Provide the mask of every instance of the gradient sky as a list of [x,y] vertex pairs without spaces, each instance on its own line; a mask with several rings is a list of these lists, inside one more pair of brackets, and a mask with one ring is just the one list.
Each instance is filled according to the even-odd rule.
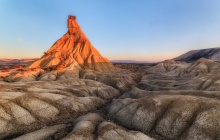
[[66,22],[68,15],[76,15],[79,24],[96,49],[98,49],[102,55],[112,60],[124,59],[129,60],[139,60],[158,61],[175,57],[190,50],[215,47],[220,47],[220,0],[0,0],[0,58],[30,58],[42,56],[45,51],[50,48],[55,41],[61,37],[67,30],[67,26]]

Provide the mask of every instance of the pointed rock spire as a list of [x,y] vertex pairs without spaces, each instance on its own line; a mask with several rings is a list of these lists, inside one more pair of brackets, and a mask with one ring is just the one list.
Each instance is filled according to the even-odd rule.
[[67,25],[68,29],[67,33],[63,35],[60,39],[56,41],[52,47],[46,52],[44,54],[41,58],[37,60],[27,67],[30,68],[49,68],[53,70],[67,69],[71,70],[72,69],[91,69],[99,71],[110,71],[115,69],[114,67],[109,60],[103,57],[102,56],[92,45],[81,29],[76,20],[76,16],[69,16],[67,21]]

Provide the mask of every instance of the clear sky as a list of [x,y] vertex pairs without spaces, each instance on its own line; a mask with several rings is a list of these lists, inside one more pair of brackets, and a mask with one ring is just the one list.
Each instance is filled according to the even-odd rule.
[[122,59],[123,60],[143,60],[156,61],[173,58],[189,50],[216,47],[220,47],[220,0],[0,0],[0,58],[27,58],[40,57],[46,50],[50,48],[55,41],[61,37],[67,30],[66,22],[68,15],[76,15],[78,22],[85,33],[92,43],[95,48],[99,50],[101,54],[109,59],[114,60]]

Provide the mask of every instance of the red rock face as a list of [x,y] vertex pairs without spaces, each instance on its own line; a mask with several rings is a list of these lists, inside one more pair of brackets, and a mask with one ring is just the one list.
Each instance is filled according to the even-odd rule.
[[41,58],[30,65],[29,64],[28,68],[50,68],[55,70],[60,69],[83,69],[87,68],[99,71],[108,71],[113,70],[115,69],[113,65],[111,64],[109,60],[101,56],[101,55],[92,45],[81,29],[76,20],[76,16],[69,16],[67,22],[68,31],[58,40],[55,43]]
[[73,35],[78,32],[76,31],[79,31],[79,27],[77,23],[76,22],[76,17],[74,16],[69,16],[67,22],[68,26],[67,24],[68,29],[68,33],[72,35]]

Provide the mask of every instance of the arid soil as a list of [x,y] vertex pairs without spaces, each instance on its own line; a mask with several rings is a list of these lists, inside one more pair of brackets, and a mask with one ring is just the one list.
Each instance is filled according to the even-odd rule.
[[213,61],[205,59],[201,59],[193,63],[177,62],[173,61],[165,61],[155,65],[143,64],[115,64],[117,71],[111,72],[100,72],[92,70],[88,70],[74,71],[67,71],[57,75],[55,79],[42,79],[26,82],[19,81],[15,82],[8,82],[7,78],[0,82],[0,139],[13,139],[24,140],[35,139],[56,140],[61,139],[65,140],[80,139],[114,139],[134,140],[138,139],[143,140],[150,139],[166,140],[177,139],[198,139],[211,140],[220,139],[220,108],[219,79],[218,72],[220,65]]

